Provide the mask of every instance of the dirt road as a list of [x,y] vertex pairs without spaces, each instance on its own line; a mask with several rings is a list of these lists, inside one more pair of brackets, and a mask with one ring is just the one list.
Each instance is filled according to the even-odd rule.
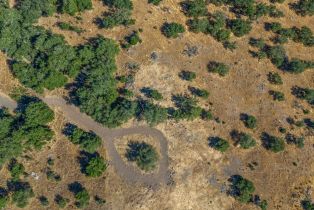
[[[168,168],[168,142],[162,132],[154,128],[148,127],[137,127],[127,128],[109,129],[98,123],[88,116],[80,112],[78,108],[66,102],[63,98],[57,97],[45,97],[41,99],[51,107],[59,109],[67,120],[85,130],[93,132],[103,139],[104,146],[106,147],[110,159],[110,163],[115,167],[117,173],[128,183],[138,183],[153,187],[157,187],[161,184],[165,184],[169,183],[170,179]],[[158,172],[147,174],[142,173],[139,169],[125,163],[117,151],[114,144],[114,140],[123,136],[132,134],[140,134],[149,135],[159,140],[161,157],[159,163]],[[14,110],[17,105],[15,101],[4,95],[0,95],[0,105],[8,108]]]

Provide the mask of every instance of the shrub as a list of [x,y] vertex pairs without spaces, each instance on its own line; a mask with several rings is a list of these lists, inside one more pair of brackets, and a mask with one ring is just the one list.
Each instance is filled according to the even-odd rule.
[[313,105],[314,103],[314,89],[305,88],[297,87],[293,87],[292,90],[292,94],[296,96],[296,97],[300,99],[305,100],[310,104]]
[[57,204],[59,208],[64,208],[68,202],[69,201],[60,195],[58,193],[55,197],[55,199],[54,199]]
[[182,71],[179,73],[179,77],[184,80],[189,81],[191,81],[195,79],[196,77],[196,73],[189,71]]
[[284,150],[285,146],[283,139],[273,136],[270,135],[266,133],[263,133],[261,137],[262,141],[263,141],[263,145],[266,149],[276,153],[280,152]]
[[201,89],[193,87],[189,87],[190,92],[194,95],[198,97],[204,98],[204,99],[208,98],[209,94],[209,92],[207,90],[203,89]]
[[163,98],[162,94],[157,91],[157,90],[146,87],[145,87],[141,89],[141,92],[144,93],[146,97],[151,98],[158,101],[163,99]]
[[307,68],[313,68],[314,66],[314,62],[305,61],[297,59],[292,59],[288,64],[287,70],[292,73],[295,73],[296,74],[304,72]]
[[298,15],[306,16],[310,16],[314,15],[314,1],[312,0],[299,0],[299,1],[291,5],[291,6],[295,11]]
[[12,203],[14,203],[17,207],[22,208],[26,207],[28,204],[30,198],[34,197],[34,193],[32,189],[28,183],[22,182],[10,182],[9,185],[10,185],[9,188],[11,192],[12,190]]
[[217,73],[221,76],[223,76],[227,75],[229,71],[229,67],[225,64],[217,62],[213,62],[215,61],[208,63],[208,69],[210,72]]
[[133,8],[133,3],[129,0],[103,0],[104,4],[110,7],[116,8],[119,9],[125,9],[132,10]]
[[233,175],[229,180],[232,184],[230,188],[230,194],[236,199],[242,203],[249,203],[253,196],[252,192],[253,193],[255,190],[254,184],[250,181],[246,179],[239,175]]
[[284,93],[283,93],[279,91],[270,90],[269,93],[271,96],[272,94],[273,100],[278,101],[284,101],[285,99]]
[[231,135],[233,139],[234,140],[235,140],[237,145],[241,145],[239,146],[244,149],[248,149],[255,146],[256,144],[256,140],[249,134],[248,134],[241,132],[236,131],[232,131]]
[[263,49],[265,47],[265,43],[263,39],[260,39],[250,38],[249,43],[251,46],[256,47],[260,49]]
[[180,34],[185,32],[185,30],[183,26],[183,25],[177,23],[171,22],[173,23],[164,23],[161,30],[162,30],[162,33],[168,38],[177,38],[179,35]]
[[203,109],[201,114],[201,118],[204,120],[211,120],[212,118],[213,117],[211,112]]
[[61,176],[57,174],[57,173],[53,171],[49,168],[47,168],[46,173],[47,179],[51,181],[55,181],[57,182],[61,181]]
[[89,205],[90,196],[88,192],[81,184],[77,182],[74,182],[68,185],[69,190],[73,193],[76,200],[75,204],[77,208],[84,208]]
[[159,5],[162,0],[148,0],[148,3],[158,6],[156,5]]
[[72,25],[68,23],[62,22],[58,22],[57,25],[61,30],[73,31],[79,34],[83,32],[83,29],[80,28]]
[[193,17],[206,16],[208,12],[207,10],[206,3],[204,0],[195,0],[191,1],[187,1],[183,3],[183,9],[186,15],[190,17]]
[[0,209],[5,209],[6,206],[9,201],[9,196],[7,191],[6,190],[1,188],[0,191]]
[[224,48],[227,49],[231,50],[233,53],[233,50],[237,49],[237,47],[236,42],[225,41],[223,44]]
[[105,204],[106,202],[106,200],[101,198],[100,197],[96,195],[94,198],[94,199],[96,203],[96,204],[101,205]]
[[15,181],[19,180],[20,176],[24,173],[25,169],[23,165],[23,164],[18,163],[16,159],[11,159],[10,164],[9,162],[8,168],[10,172],[12,179]]
[[148,171],[153,170],[156,166],[159,157],[154,147],[144,142],[129,142],[128,145],[129,148],[127,149],[126,156],[127,157],[129,161],[135,161],[138,167],[143,170]]
[[127,26],[130,25],[134,24],[135,20],[131,19],[131,11],[126,9],[114,9],[116,10],[111,10],[107,13],[105,13],[103,18],[99,18],[97,21],[98,24],[101,28],[110,29],[116,26],[121,25]]
[[314,208],[314,203],[311,202],[311,200],[304,200],[300,202],[302,203],[301,204],[304,210],[313,210]]
[[246,127],[252,129],[256,128],[257,124],[257,122],[256,118],[252,115],[245,114],[241,114],[240,118],[243,122]]
[[221,152],[225,152],[229,147],[229,144],[227,140],[226,142],[226,140],[219,137],[210,137],[209,140],[209,146]]
[[250,32],[252,28],[251,23],[250,21],[246,21],[241,19],[234,19],[229,21],[228,26],[231,30],[235,36],[239,37],[244,36],[244,35],[249,33]]
[[133,31],[131,34],[125,37],[125,41],[126,43],[122,45],[124,48],[128,48],[132,46],[142,42],[141,37],[140,39],[139,32],[137,31]]
[[189,30],[191,30],[193,32],[197,33],[201,32],[203,33],[207,33],[208,28],[210,27],[210,23],[208,19],[209,18],[195,18],[188,21]]
[[305,141],[304,137],[298,137],[290,133],[288,133],[285,138],[288,144],[294,144],[299,148],[303,148],[304,146],[304,139]]
[[64,128],[63,132],[70,140],[73,144],[77,144],[81,147],[80,148],[88,152],[92,153],[96,151],[101,145],[101,139],[95,134],[91,132],[86,132],[75,125],[71,124],[66,124],[65,128]]
[[284,48],[281,46],[274,46],[270,47],[270,45],[266,50],[266,52],[267,56],[276,67],[281,68],[287,61],[287,57]]
[[89,10],[92,9],[92,4],[91,0],[61,0],[60,3],[60,9],[62,13],[66,13],[71,15],[75,15],[75,13],[80,12],[85,10]]
[[49,205],[49,201],[48,201],[47,197],[43,196],[41,196],[38,198],[42,206],[48,206]]
[[283,83],[281,76],[277,73],[269,72],[268,76],[267,74],[268,78],[268,81],[272,84],[278,85],[282,85]]
[[86,175],[92,177],[97,177],[101,176],[106,169],[107,168],[107,164],[104,159],[100,156],[97,155],[97,156],[90,158],[87,163],[84,169],[83,170]]

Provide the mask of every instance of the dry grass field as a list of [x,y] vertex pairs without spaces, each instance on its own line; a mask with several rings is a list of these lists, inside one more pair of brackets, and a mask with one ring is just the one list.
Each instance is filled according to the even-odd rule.
[[[302,17],[295,14],[289,7],[290,0],[275,6],[284,12],[285,17],[278,19],[263,17],[253,24],[253,30],[242,38],[232,37],[239,47],[232,52],[223,48],[222,44],[216,41],[209,35],[192,33],[187,30],[178,39],[168,39],[160,32],[160,28],[165,21],[182,23],[186,28],[187,17],[182,13],[179,0],[163,0],[159,6],[154,6],[144,1],[134,0],[133,17],[136,21],[135,25],[106,30],[98,28],[92,21],[107,9],[99,0],[93,0],[93,10],[82,13],[80,20],[68,15],[56,15],[40,19],[38,24],[55,33],[63,35],[69,44],[77,45],[98,34],[120,41],[133,30],[143,29],[140,35],[143,42],[127,50],[122,50],[117,58],[119,76],[129,71],[126,67],[126,63],[136,63],[140,66],[135,75],[135,81],[131,89],[137,97],[141,95],[140,88],[151,87],[158,90],[165,99],[157,103],[166,106],[173,106],[171,98],[173,94],[189,93],[188,87],[192,86],[206,89],[210,94],[208,99],[200,99],[199,103],[201,107],[210,109],[215,117],[219,118],[221,122],[200,120],[188,121],[168,121],[155,127],[162,131],[168,140],[169,150],[169,169],[172,173],[173,183],[154,189],[135,184],[128,184],[117,175],[114,168],[111,164],[100,178],[88,178],[81,173],[77,159],[79,148],[71,143],[61,132],[66,119],[57,110],[57,117],[51,126],[56,133],[55,139],[39,152],[30,150],[20,159],[30,175],[26,178],[31,184],[36,195],[46,195],[50,202],[49,208],[40,206],[38,199],[33,199],[27,209],[33,210],[46,209],[58,209],[53,200],[55,194],[59,193],[73,201],[73,194],[67,190],[68,184],[77,180],[86,187],[92,196],[98,195],[106,200],[106,204],[100,207],[93,202],[85,209],[136,210],[252,210],[260,209],[253,205],[241,204],[226,194],[228,179],[231,175],[240,174],[253,182],[256,188],[256,193],[268,201],[268,210],[301,210],[300,201],[307,196],[314,198],[314,132],[304,127],[299,128],[288,124],[285,118],[290,117],[296,120],[314,117],[313,107],[304,101],[297,100],[291,93],[291,88],[296,85],[303,87],[314,88],[314,73],[313,68],[300,74],[291,74],[279,70],[267,59],[260,60],[253,58],[249,52],[252,48],[248,45],[249,37],[264,38],[269,44],[273,34],[264,30],[264,22],[278,21],[285,27],[306,26],[314,30],[313,16]],[[287,128],[291,133],[305,136],[305,145],[302,150],[293,145],[286,145],[285,151],[280,153],[272,153],[261,146],[260,134],[265,131],[273,135],[284,137],[278,130],[279,126]],[[234,129],[249,133],[257,140],[257,146],[247,150],[232,146],[224,155],[208,146],[208,136],[219,136],[233,143],[229,133]],[[0,55],[0,92],[8,94],[20,84],[11,74],[6,62],[5,55]],[[290,41],[284,47],[288,56],[308,60],[314,60],[314,47],[305,47],[301,44]],[[118,152],[124,156],[127,139],[152,142],[158,149],[158,145],[151,136],[133,135],[124,137],[115,141]],[[222,62],[230,66],[230,73],[224,78],[208,72],[207,65],[209,61]],[[51,157],[56,161],[53,168],[63,179],[59,182],[52,182],[46,179],[47,159]],[[240,113],[254,114],[258,121],[258,127],[253,130],[246,128],[240,120]],[[60,20],[71,23],[85,30],[80,36],[76,32],[62,31],[55,25]],[[266,80],[269,71],[280,73],[284,82],[283,86],[273,86]],[[195,71],[197,78],[191,82],[181,80],[178,75],[181,70]],[[282,91],[285,95],[285,102],[275,102],[267,92],[272,89]],[[184,50],[189,46],[197,46],[198,54],[192,57],[185,55]],[[5,181],[9,176],[6,167],[0,170],[0,183]],[[45,95],[65,95],[67,90],[59,89],[54,91],[46,91]],[[235,16],[225,8],[210,5],[208,9],[212,12],[221,8],[231,17]],[[132,120],[122,126],[129,127],[145,123]],[[259,163],[254,170],[250,169],[249,164],[255,162]],[[101,148],[100,154],[107,158],[106,148]],[[76,209],[72,201],[65,209]],[[150,57],[154,51],[157,55],[156,60]],[[305,115],[303,109],[311,110],[309,114]],[[10,205],[8,209],[18,209]]]

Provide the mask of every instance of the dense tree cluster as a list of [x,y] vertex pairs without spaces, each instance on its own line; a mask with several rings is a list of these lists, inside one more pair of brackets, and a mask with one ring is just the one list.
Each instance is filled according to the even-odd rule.
[[129,161],[135,161],[138,167],[143,170],[148,171],[153,170],[156,166],[158,159],[159,158],[155,148],[151,145],[144,142],[129,142],[128,145],[129,148],[127,149],[126,156]]
[[309,104],[314,105],[314,89],[306,88],[297,87],[293,87],[292,90],[292,94],[294,95],[298,98],[304,100],[306,100]]
[[273,65],[274,65],[279,69],[292,73],[296,74],[304,72],[307,69],[314,68],[314,61],[310,61],[302,60],[295,58],[289,59],[287,55],[286,54],[285,49],[280,45],[276,45],[272,46],[265,44],[263,40],[261,39],[251,39],[249,43],[253,46],[258,48],[260,50],[256,52],[251,52],[253,56],[259,58],[259,59],[266,58],[270,59]]
[[1,144],[0,151],[1,154],[0,159],[0,165],[1,165],[11,158],[14,158],[22,154],[25,149],[41,149],[43,145],[45,145],[47,141],[51,140],[53,136],[53,132],[51,130],[48,125],[54,118],[54,114],[52,110],[45,104],[37,98],[23,97],[19,102],[19,107],[15,110],[15,114],[14,116],[10,114],[4,109],[0,109],[0,146]]
[[299,0],[298,2],[291,4],[291,6],[295,11],[298,15],[306,16],[310,16],[314,15],[314,0]]
[[101,139],[95,134],[91,132],[87,132],[79,128],[75,125],[71,124],[67,124],[64,129],[63,132],[69,139],[73,144],[78,144],[82,150],[92,153],[97,151],[96,150],[101,146]]
[[266,29],[276,33],[275,42],[282,44],[287,42],[290,39],[294,41],[295,42],[301,43],[305,46],[309,47],[314,46],[314,38],[313,33],[310,28],[306,26],[302,26],[301,28],[296,27],[288,28],[283,28],[280,23],[276,22],[272,22],[270,23],[266,23],[265,26]]
[[109,11],[104,13],[102,18],[98,18],[97,22],[100,27],[105,28],[112,28],[119,25],[125,25],[125,26],[129,25],[134,24],[135,20],[131,19],[131,15],[133,8],[133,3],[129,0],[103,0],[104,4],[109,7]]
[[[66,13],[71,15],[75,15],[77,12],[81,12],[85,10],[89,10],[92,9],[92,4],[91,0],[58,0],[59,8],[59,9],[62,13]],[[57,0],[52,0],[55,1]]]

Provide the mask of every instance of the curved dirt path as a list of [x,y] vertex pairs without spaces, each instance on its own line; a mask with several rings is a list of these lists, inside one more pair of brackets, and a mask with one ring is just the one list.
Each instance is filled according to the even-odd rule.
[[[170,176],[168,170],[168,143],[166,138],[161,131],[154,128],[139,126],[140,127],[125,128],[111,129],[104,127],[85,114],[80,112],[78,108],[66,102],[63,98],[57,97],[45,97],[41,99],[51,107],[54,108],[58,108],[62,111],[65,118],[76,125],[85,130],[92,131],[103,139],[104,146],[106,147],[111,163],[115,168],[117,172],[123,179],[129,183],[140,183],[148,186],[155,187],[161,184],[167,184],[170,180]],[[154,173],[144,174],[137,168],[125,163],[115,148],[114,141],[116,139],[131,134],[140,134],[149,135],[159,140],[161,157],[160,156],[158,171]],[[8,108],[14,110],[17,105],[15,101],[4,95],[0,95],[0,105]]]

